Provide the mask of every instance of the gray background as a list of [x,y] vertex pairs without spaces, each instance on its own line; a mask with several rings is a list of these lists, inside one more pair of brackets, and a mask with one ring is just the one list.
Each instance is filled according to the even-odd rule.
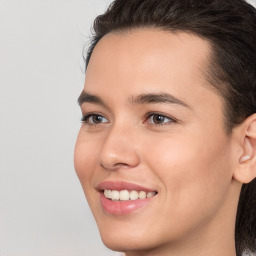
[[73,167],[73,152],[76,138],[80,125],[80,111],[76,101],[83,87],[84,75],[82,71],[83,62],[82,57],[82,49],[84,44],[88,39],[91,24],[96,15],[102,13],[110,1],[103,0],[0,0],[0,256],[82,256],[111,255],[116,254],[105,249],[101,241],[93,218],[88,207],[81,187]]
[[83,87],[84,76],[83,72],[82,49],[90,33],[90,27],[94,17],[104,11],[110,0],[0,0],[0,256],[107,256],[116,254],[104,247],[101,241],[94,221],[86,202],[79,182],[75,174],[73,166],[73,152],[76,138],[80,125],[80,111],[75,101]]

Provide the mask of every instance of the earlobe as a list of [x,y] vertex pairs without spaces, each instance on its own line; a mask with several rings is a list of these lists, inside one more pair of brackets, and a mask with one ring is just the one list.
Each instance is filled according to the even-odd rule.
[[241,125],[240,133],[241,139],[244,142],[240,145],[242,154],[240,154],[239,159],[236,170],[234,172],[234,179],[241,183],[248,183],[252,181],[256,176],[256,114],[254,114],[247,118]]

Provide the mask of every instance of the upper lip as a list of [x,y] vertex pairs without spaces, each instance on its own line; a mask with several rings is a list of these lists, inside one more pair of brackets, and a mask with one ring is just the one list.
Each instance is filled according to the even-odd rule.
[[132,190],[150,192],[157,192],[156,190],[148,188],[145,187],[137,184],[121,181],[102,181],[104,182],[100,182],[96,187],[97,190],[102,191],[106,189],[109,190],[126,190],[130,191]]

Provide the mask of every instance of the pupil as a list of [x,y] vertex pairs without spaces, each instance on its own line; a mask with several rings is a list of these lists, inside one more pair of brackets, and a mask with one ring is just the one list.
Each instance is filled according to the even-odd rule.
[[162,123],[164,119],[164,117],[159,115],[155,115],[154,118],[154,122],[157,123]]
[[102,117],[98,115],[95,115],[93,118],[93,122],[96,123],[100,123],[102,121]]

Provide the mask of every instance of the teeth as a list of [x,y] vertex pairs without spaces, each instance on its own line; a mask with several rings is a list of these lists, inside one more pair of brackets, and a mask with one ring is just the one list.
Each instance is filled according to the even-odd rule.
[[147,198],[153,197],[156,193],[157,192],[148,192],[147,194]]
[[134,190],[130,192],[130,200],[137,200],[139,196],[137,191]]
[[155,194],[156,196],[156,192],[151,192],[139,191],[133,190],[129,192],[128,190],[123,190],[119,191],[115,190],[109,190],[105,189],[104,191],[104,195],[105,197],[114,201],[122,201],[133,200],[149,198],[154,196]]
[[111,197],[112,200],[117,201],[120,199],[119,193],[120,192],[116,190],[112,190]]
[[146,192],[144,191],[140,191],[138,196],[140,200],[141,199],[145,199],[147,196]]
[[129,199],[129,193],[130,195],[129,191],[125,190],[123,190],[119,192],[121,202],[122,201],[130,200]]
[[112,193],[112,191],[110,190],[104,190],[104,193],[105,197],[111,199]]

